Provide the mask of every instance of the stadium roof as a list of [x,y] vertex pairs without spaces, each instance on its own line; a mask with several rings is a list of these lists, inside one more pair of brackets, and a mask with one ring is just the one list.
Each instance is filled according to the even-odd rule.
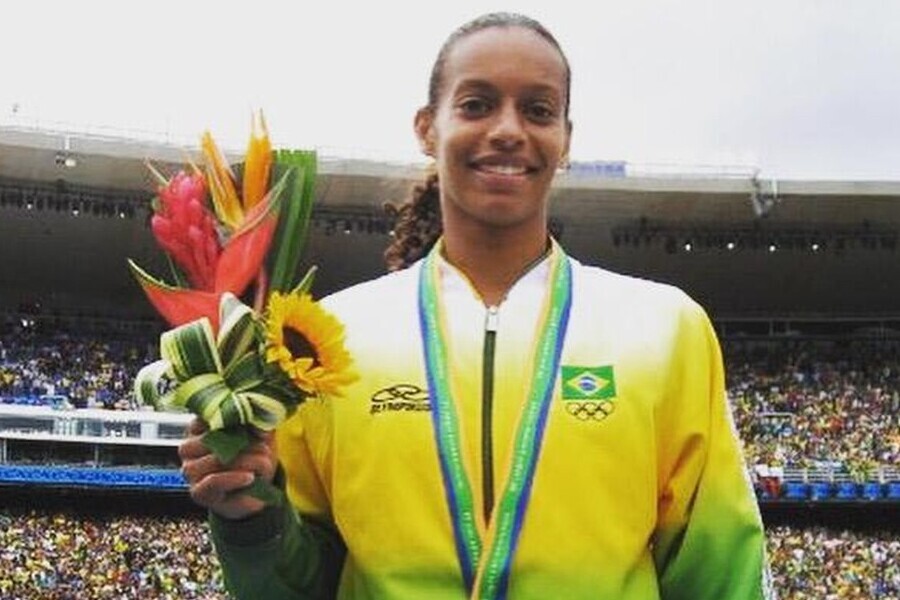
[[[618,163],[578,163],[557,178],[551,212],[571,253],[582,260],[618,270],[673,282],[684,287],[718,314],[790,313],[897,314],[896,298],[900,296],[900,261],[895,250],[900,226],[900,182],[818,181],[758,181],[752,172],[703,170],[680,172],[654,170]],[[123,268],[125,255],[152,263],[157,254],[143,218],[127,222],[83,217],[76,226],[68,214],[46,208],[40,217],[3,197],[0,212],[0,256],[5,264],[0,275],[1,303],[51,295],[71,306],[91,283],[104,292],[91,303],[118,297],[117,307],[141,302]],[[148,159],[169,173],[183,166],[188,148],[168,142],[138,140],[100,134],[0,127],[0,184],[90,197],[94,194],[141,206],[139,213],[145,215],[154,184],[143,161]],[[384,201],[401,201],[411,184],[421,179],[422,165],[322,156],[316,204],[320,217],[310,242],[309,259],[323,267],[319,282],[322,293],[383,271],[380,255],[389,238],[377,226]],[[79,256],[84,264],[58,268],[61,257],[70,262]],[[732,238],[739,245],[732,251],[725,248]]]

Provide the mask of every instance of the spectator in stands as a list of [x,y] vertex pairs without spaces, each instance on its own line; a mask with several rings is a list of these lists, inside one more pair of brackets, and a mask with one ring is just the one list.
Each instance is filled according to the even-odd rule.
[[[270,446],[259,442],[225,472],[195,436],[180,446],[194,498],[214,511],[214,532],[229,585],[243,598],[333,596],[339,584],[342,597],[442,598],[507,596],[515,598],[578,597],[759,600],[764,597],[762,528],[727,414],[718,344],[704,311],[679,290],[577,264],[547,234],[547,200],[554,171],[566,162],[570,136],[568,64],[554,38],[538,23],[519,16],[489,15],[460,28],[445,44],[432,75],[428,105],[416,114],[416,131],[424,152],[436,160],[436,171],[399,212],[397,243],[387,255],[398,272],[333,295],[326,303],[346,325],[349,345],[361,377],[344,400],[307,403],[279,433],[278,446],[290,496],[303,518],[231,492],[250,483],[254,472],[271,479],[276,467]],[[487,349],[486,398],[493,403],[491,424],[479,425],[482,343]],[[372,402],[398,393],[419,411],[371,413]],[[459,429],[471,440],[486,439],[484,447],[463,442]],[[421,346],[429,352],[422,366]]]
[[849,599],[886,600],[900,597],[900,563],[895,558],[900,555],[900,540],[888,533],[865,535],[848,531],[832,532],[819,527],[801,530],[778,526],[768,534],[775,586],[783,600],[840,600]]
[[[0,598],[35,600],[85,598],[140,598],[144,600],[224,600],[227,596],[206,525],[193,518],[161,518],[134,516],[81,515],[73,513],[46,513],[24,510],[0,511]],[[900,540],[889,532],[871,533],[832,530],[820,527],[805,529],[781,526],[766,531],[774,585],[781,600],[893,600],[900,597]]]
[[0,402],[59,405],[61,401],[63,407],[125,409],[134,407],[131,389],[134,376],[147,359],[133,341],[100,340],[92,336],[80,335],[76,336],[60,333],[40,334],[30,330],[19,330],[5,335],[6,359],[0,363]]
[[877,480],[877,468],[900,464],[898,437],[900,430],[900,411],[896,410],[900,385],[900,344],[895,340],[861,340],[852,342],[812,340],[768,341],[762,342],[725,342],[729,379],[729,396],[734,407],[735,419],[751,463],[771,469],[823,467],[847,473],[856,481]]
[[2,511],[0,515],[0,597],[33,600],[85,598],[137,598],[152,600],[225,599],[225,595],[218,564],[204,525],[194,519],[157,518],[133,516],[90,516],[74,514]]

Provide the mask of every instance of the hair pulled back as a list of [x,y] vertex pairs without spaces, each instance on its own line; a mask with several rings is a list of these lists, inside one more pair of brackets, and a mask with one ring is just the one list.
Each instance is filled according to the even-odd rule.
[[[406,200],[398,206],[389,203],[385,208],[388,215],[395,218],[394,239],[383,255],[390,271],[404,269],[427,254],[442,233],[439,185],[437,172],[429,172],[424,182],[415,185]],[[449,36],[441,48],[432,69],[429,81],[427,109],[436,111],[444,83],[444,68],[450,53],[458,41],[474,33],[496,27],[504,28],[519,27],[533,31],[551,44],[559,53],[563,60],[566,77],[566,97],[564,114],[568,118],[571,81],[571,70],[567,59],[555,37],[539,22],[529,17],[517,13],[497,12],[483,15],[462,25]]]

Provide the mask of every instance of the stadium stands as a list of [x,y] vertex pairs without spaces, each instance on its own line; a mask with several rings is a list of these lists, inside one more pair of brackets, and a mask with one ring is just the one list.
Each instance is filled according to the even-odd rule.
[[749,464],[753,469],[761,499],[854,501],[892,499],[891,486],[900,478],[900,342],[895,338],[815,338],[769,337],[756,339],[726,339],[724,343],[728,381],[728,391]]
[[[0,597],[26,600],[56,598],[140,598],[148,600],[193,599],[217,600],[226,598],[205,522],[194,517],[88,516],[65,512],[0,511]],[[783,600],[894,600],[900,596],[900,540],[890,534],[862,533],[818,527],[803,529],[781,526],[768,529],[768,548],[774,584]]]
[[[900,503],[900,397],[900,341],[888,339],[802,339],[786,338],[724,339],[728,390],[756,489],[762,503],[812,505],[888,505]],[[156,490],[155,494],[185,488],[171,456],[186,420],[131,410],[130,382],[139,367],[156,357],[151,338],[109,339],[96,335],[18,330],[0,330],[0,435],[3,451],[0,461],[0,485]],[[204,521],[195,517],[159,518],[66,512],[28,512],[21,507],[0,511],[0,598],[116,597],[225,599],[225,595]],[[769,550],[775,585],[782,599],[900,599],[900,540],[890,531],[874,533],[837,528],[786,526],[769,526]],[[100,567],[87,569],[82,559],[89,553],[100,558]]]
[[203,523],[195,519],[139,516],[81,515],[66,512],[0,511],[0,597],[21,600],[135,598],[151,600],[225,599],[218,565]]

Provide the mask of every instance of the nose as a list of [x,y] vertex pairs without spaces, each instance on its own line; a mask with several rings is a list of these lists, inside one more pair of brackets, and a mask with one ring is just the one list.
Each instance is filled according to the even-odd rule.
[[525,133],[522,121],[517,107],[512,103],[508,103],[503,104],[495,114],[490,133],[489,141],[493,147],[499,150],[510,150],[515,149],[524,143]]

